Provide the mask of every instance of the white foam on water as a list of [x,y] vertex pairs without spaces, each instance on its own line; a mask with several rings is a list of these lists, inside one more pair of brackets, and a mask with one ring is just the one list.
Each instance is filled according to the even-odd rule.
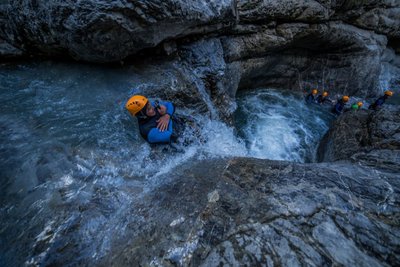
[[327,112],[324,108],[318,105],[306,105],[301,95],[283,91],[261,89],[256,91],[245,92],[238,97],[239,107],[237,115],[239,121],[238,128],[246,142],[249,156],[266,159],[277,160],[284,160],[300,162],[308,161],[312,158],[319,140],[328,129],[328,121],[329,115],[325,115],[326,119],[321,119],[321,115]]
[[239,139],[235,133],[233,128],[228,126],[222,122],[209,120],[206,124],[203,129],[204,134],[207,141],[200,147],[200,151],[204,153],[202,157],[214,157],[237,156],[247,156],[247,150],[243,141],[244,140]]
[[289,160],[293,158],[290,154],[292,150],[296,148],[300,142],[299,137],[295,134],[293,129],[290,125],[286,118],[280,115],[275,115],[268,117],[260,116],[260,122],[255,124],[254,131],[251,127],[245,129],[248,136],[255,136],[249,139],[249,154],[254,157],[261,158],[281,160]]

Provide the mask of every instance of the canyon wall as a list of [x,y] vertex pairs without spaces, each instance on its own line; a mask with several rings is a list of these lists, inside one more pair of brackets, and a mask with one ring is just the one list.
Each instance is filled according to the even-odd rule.
[[[400,2],[394,0],[370,1],[321,0],[317,1],[241,1],[235,0],[213,1],[164,1],[156,0],[134,1],[71,1],[7,0],[0,3],[0,21],[3,26],[0,31],[0,54],[3,60],[17,57],[37,55],[68,58],[83,61],[102,63],[124,61],[136,64],[137,57],[148,58],[156,55],[167,61],[175,60],[187,64],[187,58],[183,57],[190,46],[198,50],[200,41],[202,46],[212,45],[199,52],[198,62],[190,62],[188,76],[199,64],[204,66],[202,78],[205,82],[209,91],[218,91],[225,95],[235,95],[236,90],[261,87],[271,87],[298,90],[308,90],[313,87],[339,94],[359,95],[363,97],[375,95],[387,88],[382,88],[382,73],[389,70],[396,75],[384,78],[386,87],[399,88],[400,80],[396,77],[400,72],[397,54],[400,48]],[[221,62],[216,76],[213,67],[200,59],[205,51],[207,58],[215,58]]]

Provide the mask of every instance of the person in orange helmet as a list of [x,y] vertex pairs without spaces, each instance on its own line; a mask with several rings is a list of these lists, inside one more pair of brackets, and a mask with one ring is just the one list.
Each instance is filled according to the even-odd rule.
[[318,90],[314,89],[305,97],[305,99],[306,103],[310,104],[312,103],[316,103],[316,95],[317,97]]
[[349,100],[350,99],[349,96],[346,95],[344,96],[338,101],[337,102],[332,110],[333,113],[337,115],[340,115],[344,110],[344,108],[346,104]]
[[139,95],[134,95],[127,101],[125,107],[129,112],[130,114],[138,119],[140,133],[143,138],[150,143],[168,143],[171,141],[171,137],[173,133],[173,126],[172,117],[174,113],[175,109],[171,102],[165,102],[159,103],[158,101],[150,102],[146,97]]
[[383,96],[379,97],[374,103],[369,106],[369,109],[374,110],[380,110],[387,99],[393,95],[393,92],[389,90],[388,90],[386,91],[385,91]]
[[328,97],[328,92],[325,91],[317,97],[316,100],[317,103],[320,104],[332,103],[332,102]]

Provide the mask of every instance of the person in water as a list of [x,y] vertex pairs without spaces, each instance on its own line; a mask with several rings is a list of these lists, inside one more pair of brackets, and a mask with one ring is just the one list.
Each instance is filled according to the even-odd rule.
[[306,103],[310,104],[312,103],[316,103],[316,96],[318,92],[316,89],[313,89],[305,98]]
[[154,144],[157,143],[169,143],[173,134],[173,126],[172,117],[174,113],[175,109],[171,102],[163,102],[159,103],[158,101],[150,102],[146,97],[139,95],[133,95],[127,102],[125,106],[131,115],[137,118],[139,126],[140,133],[143,138],[150,143]]
[[344,96],[338,101],[337,102],[332,110],[333,113],[337,115],[340,115],[344,110],[344,108],[346,104],[349,100],[350,99],[349,96],[346,95]]
[[317,103],[322,105],[323,104],[329,104],[327,103],[331,104],[332,102],[328,97],[328,92],[324,91],[322,94],[318,95],[318,98],[317,96],[316,101]]
[[393,95],[393,92],[389,90],[388,90],[386,91],[385,91],[383,96],[379,97],[374,103],[369,106],[369,109],[372,110],[380,110],[387,99]]

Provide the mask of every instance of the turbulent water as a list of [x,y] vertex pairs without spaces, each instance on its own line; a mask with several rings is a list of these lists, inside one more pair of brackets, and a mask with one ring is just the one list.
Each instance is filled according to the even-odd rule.
[[[69,249],[70,244],[80,244],[81,256],[71,255],[70,261],[78,263],[88,258],[99,259],[109,252],[116,237],[125,235],[130,223],[140,220],[129,208],[133,204],[144,200],[145,193],[165,182],[158,179],[159,175],[171,172],[175,167],[183,162],[215,157],[234,156],[245,156],[302,162],[313,161],[317,142],[327,129],[331,117],[325,108],[316,105],[308,106],[304,104],[302,95],[281,91],[271,90],[243,91],[237,96],[239,108],[236,113],[236,130],[221,122],[199,115],[193,117],[201,127],[201,138],[196,140],[189,146],[180,146],[178,152],[168,146],[151,146],[142,140],[138,133],[136,122],[124,109],[125,100],[136,92],[135,86],[144,82],[141,75],[131,68],[106,68],[66,63],[36,62],[23,64],[4,64],[0,66],[0,100],[1,104],[0,127],[1,227],[0,231],[1,241],[0,266],[34,264],[53,259],[55,263],[58,255]],[[185,134],[193,134],[190,128]]]
[[240,93],[237,97],[239,109],[236,111],[237,127],[241,136],[246,140],[246,145],[249,155],[253,157],[278,160],[286,160],[300,162],[311,162],[315,160],[315,152],[318,145],[319,141],[329,128],[329,123],[333,117],[329,111],[329,107],[304,103],[302,94],[295,94],[288,91],[265,90],[247,91]]

